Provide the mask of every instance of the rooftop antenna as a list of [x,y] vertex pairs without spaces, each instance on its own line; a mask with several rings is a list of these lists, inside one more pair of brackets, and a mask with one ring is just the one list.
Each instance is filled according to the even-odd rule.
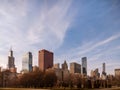
[[10,51],[12,51],[12,46],[10,46]]
[[13,56],[12,46],[10,47],[9,56]]

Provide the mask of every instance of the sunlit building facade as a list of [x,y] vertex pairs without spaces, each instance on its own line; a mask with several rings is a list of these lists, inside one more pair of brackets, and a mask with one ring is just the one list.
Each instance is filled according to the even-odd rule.
[[46,69],[54,67],[53,66],[53,52],[48,51],[44,49],[42,51],[41,49],[38,53],[38,64],[39,68],[41,71],[45,71]]
[[81,65],[77,63],[73,62],[74,63],[70,63],[70,73],[81,73]]
[[82,60],[82,73],[83,75],[87,75],[87,57],[83,57]]
[[115,69],[115,77],[120,77],[120,69]]
[[24,73],[27,72],[31,72],[32,70],[32,54],[33,53],[29,52],[25,54],[22,59],[22,70]]

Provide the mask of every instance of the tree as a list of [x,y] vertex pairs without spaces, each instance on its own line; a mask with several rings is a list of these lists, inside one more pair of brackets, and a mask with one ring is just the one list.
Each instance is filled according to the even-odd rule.
[[3,74],[4,73],[0,72],[0,87],[4,86],[3,85]]
[[20,84],[24,87],[36,87],[34,88],[39,87],[43,87],[44,85],[43,86],[44,82],[43,84],[44,80],[43,82],[44,73],[41,71],[34,71],[36,72],[32,72],[23,74],[21,78],[20,79]]
[[115,77],[116,85],[120,87],[120,75]]
[[57,77],[54,71],[53,70],[49,70],[45,72],[44,77],[44,81],[45,87],[53,87],[57,82]]
[[73,84],[73,86],[80,88],[81,88],[81,84],[82,83],[81,79],[82,81],[81,76],[80,74],[72,74],[71,73],[70,78]]

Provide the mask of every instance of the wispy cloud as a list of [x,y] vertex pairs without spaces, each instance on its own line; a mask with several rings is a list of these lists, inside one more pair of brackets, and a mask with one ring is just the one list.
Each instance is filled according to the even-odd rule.
[[[61,2],[57,2],[53,7],[49,8],[45,7],[44,9],[39,12],[39,15],[37,19],[37,23],[36,20],[30,28],[28,32],[28,39],[34,44],[41,44],[42,49],[43,48],[45,48],[43,47],[48,48],[48,44],[51,48],[49,49],[54,49],[59,47],[62,43],[66,32],[70,26],[70,25],[72,18],[67,16],[67,13],[71,4],[71,1],[67,2],[65,1]],[[64,7],[61,7],[62,6]]]
[[[118,35],[114,35],[104,40],[97,42],[95,42],[90,45],[89,44],[89,48],[85,47],[84,50],[79,53],[80,54],[84,54],[89,52],[93,50],[98,47],[102,46],[111,42],[114,40],[118,39],[119,37],[120,39],[120,34],[116,34]],[[83,48],[82,47],[82,49],[83,49]]]
[[[33,51],[34,59],[35,59],[34,64],[37,64],[37,53],[39,49],[44,48],[51,50],[54,50],[60,46],[63,42],[66,32],[70,26],[71,23],[74,16],[72,12],[71,15],[67,15],[68,12],[72,2],[72,0],[67,1],[63,0],[53,3],[51,7],[49,7],[49,1],[42,2],[43,3],[41,7],[41,9],[38,4],[40,2],[36,2],[37,4],[33,6],[37,8],[36,9],[35,11],[31,11],[35,9],[36,8],[32,9],[33,7],[30,5],[28,4],[33,3],[27,0],[20,0],[14,1],[14,0],[10,2],[7,0],[5,1],[3,1],[0,5],[0,30],[1,28],[0,37],[0,42],[1,40],[0,47],[1,45],[0,52],[0,57],[2,64],[0,64],[0,65],[4,64],[5,65],[7,61],[7,58],[1,58],[3,57],[7,57],[7,54],[9,50],[9,47],[12,45],[14,49],[17,57],[15,63],[16,61],[17,67],[19,64],[19,69],[21,69],[19,63],[21,63],[22,55],[26,52],[30,50],[31,51]],[[31,16],[28,14],[32,14],[32,16]]]
[[[68,53],[64,53],[64,54],[58,57],[56,57],[59,63],[62,58],[68,60],[69,62],[69,63],[74,61],[78,61],[76,62],[80,63],[82,57],[86,56],[87,58],[88,56],[88,63],[89,71],[88,69],[89,73],[91,69],[99,68],[100,69],[100,73],[101,71],[102,63],[105,62],[107,64],[109,64],[109,66],[113,64],[116,59],[115,57],[117,56],[120,51],[119,49],[119,45],[118,44],[114,45],[111,44],[116,41],[120,38],[120,33],[116,34],[115,34],[105,39],[97,40],[98,41],[94,40],[90,41],[76,48],[72,48],[72,50],[68,50]],[[112,71],[110,71],[110,69],[108,69],[109,71],[107,72],[112,73],[114,72]],[[115,67],[111,69],[113,69],[118,67]],[[118,62],[117,60],[116,62]]]

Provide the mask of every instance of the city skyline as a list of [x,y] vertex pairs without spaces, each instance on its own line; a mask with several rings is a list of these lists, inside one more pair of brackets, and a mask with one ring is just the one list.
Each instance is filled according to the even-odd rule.
[[7,65],[8,58],[7,57],[10,46],[14,47],[13,48],[15,60],[15,64],[17,67],[19,72],[21,70],[22,66],[22,55],[30,50],[33,54],[33,65],[38,65],[38,50],[45,48],[46,49],[54,52],[54,63],[63,63],[65,59],[68,63],[72,62],[76,62],[81,64],[81,58],[83,57],[87,57],[87,61],[88,73],[89,74],[92,69],[99,68],[99,72],[102,72],[102,63],[105,62],[106,64],[106,70],[107,74],[114,74],[114,69],[116,68],[120,68],[120,60],[119,62],[120,57],[119,52],[120,54],[120,45],[119,47],[120,41],[120,24],[119,26],[120,20],[120,15],[119,11],[120,5],[119,0],[105,0],[107,1],[102,0],[98,1],[99,0],[91,0],[93,1],[85,0],[74,1],[72,0],[67,1],[65,0],[50,0],[52,1],[47,0],[41,1],[43,0],[33,0],[35,1],[29,0],[24,1],[22,0],[14,0],[10,2],[8,0],[4,1],[0,1],[0,30],[1,28],[0,37],[0,62],[1,60],[0,66],[6,67]]

